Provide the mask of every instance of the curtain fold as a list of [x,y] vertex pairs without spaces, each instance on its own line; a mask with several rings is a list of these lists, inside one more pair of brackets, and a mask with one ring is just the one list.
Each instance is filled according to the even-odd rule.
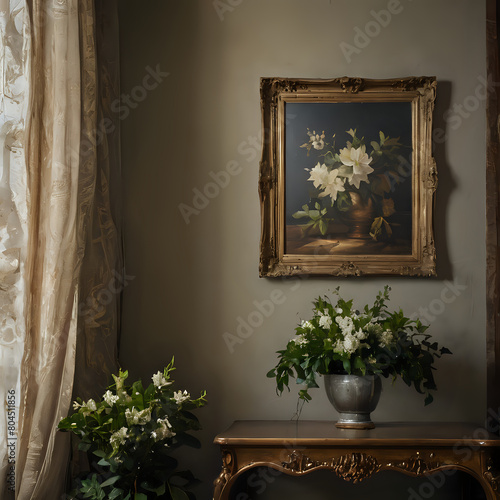
[[24,0],[0,0],[0,7],[0,197],[0,398],[3,403],[0,408],[0,497],[4,500],[14,498],[14,486],[15,457],[18,446],[15,431],[19,406],[19,369],[23,353],[25,335],[24,286],[27,234],[27,203],[24,132],[29,99],[29,56],[30,50],[29,17]]
[[19,413],[18,454],[16,464],[16,498],[20,500],[42,500],[63,498],[69,449],[67,435],[56,431],[59,420],[67,414],[71,404],[73,391],[84,398],[107,386],[109,373],[115,369],[120,290],[112,279],[123,274],[118,223],[118,204],[114,201],[119,178],[119,149],[117,120],[101,123],[111,108],[111,100],[117,91],[117,60],[116,43],[112,41],[101,50],[97,38],[108,36],[99,17],[106,15],[116,20],[116,1],[96,2],[97,10],[92,0],[26,0],[26,6],[29,13],[30,63],[28,123],[26,127],[26,177],[27,229],[24,306],[26,329],[21,375],[21,396]]
[[80,60],[79,53],[78,0],[57,2],[29,1],[31,12],[31,110],[27,133],[27,155],[29,226],[27,264],[26,338],[21,373],[21,402],[19,422],[19,448],[16,466],[16,498],[23,500],[39,498],[60,498],[63,493],[68,450],[66,436],[54,431],[58,421],[67,413],[71,401],[76,333],[77,280],[78,276],[77,200],[78,192],[81,108],[80,103]]
[[[84,236],[81,275],[79,286],[80,302],[78,324],[76,371],[74,394],[84,399],[100,397],[108,384],[112,382],[110,374],[117,371],[117,336],[119,328],[120,295],[124,285],[124,277],[119,226],[120,210],[120,157],[119,124],[110,107],[119,97],[119,78],[117,4],[115,0],[95,1],[94,23],[82,26],[82,38],[93,41],[94,50],[89,50],[90,42],[82,47],[82,102],[84,113],[82,124],[80,193],[81,199],[80,208],[87,213],[79,219],[86,225],[79,232]],[[93,1],[81,3],[86,5],[80,18],[89,20]]]

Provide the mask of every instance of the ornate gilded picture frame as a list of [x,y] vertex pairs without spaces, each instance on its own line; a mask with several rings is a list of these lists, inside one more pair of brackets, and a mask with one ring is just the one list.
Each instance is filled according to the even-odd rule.
[[261,213],[260,277],[304,275],[349,276],[378,275],[432,276],[436,274],[433,229],[433,209],[437,180],[437,170],[432,154],[432,115],[435,101],[436,81],[434,77],[412,77],[399,79],[377,80],[344,77],[328,80],[312,79],[261,78],[261,95],[263,148],[259,182]]

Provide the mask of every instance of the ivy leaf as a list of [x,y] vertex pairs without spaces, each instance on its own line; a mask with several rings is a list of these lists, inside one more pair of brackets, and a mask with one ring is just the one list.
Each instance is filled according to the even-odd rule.
[[78,444],[78,450],[85,452],[89,450],[91,446],[91,444],[90,443],[86,443],[82,441]]
[[113,500],[122,497],[123,493],[123,490],[119,488],[113,488],[113,489],[109,494],[108,496],[109,500]]
[[301,389],[299,392],[299,398],[304,400],[306,401],[310,401],[312,398],[309,394],[307,390],[308,389]]
[[308,212],[302,211],[298,211],[292,214],[293,219],[294,218],[297,219],[301,218],[306,217],[308,216]]
[[356,356],[354,360],[354,370],[358,370],[361,371],[362,375],[365,375],[366,371],[366,366],[365,364],[359,356]]
[[403,145],[399,143],[399,139],[401,138],[397,137],[399,138],[386,138],[385,143],[384,141],[384,146],[388,147],[389,146],[401,146]]
[[351,364],[349,359],[345,359],[344,361],[343,359],[343,366],[345,371],[349,374],[351,373]]
[[120,476],[114,476],[101,483],[101,487],[103,488],[107,486],[110,486],[117,482],[120,478]]

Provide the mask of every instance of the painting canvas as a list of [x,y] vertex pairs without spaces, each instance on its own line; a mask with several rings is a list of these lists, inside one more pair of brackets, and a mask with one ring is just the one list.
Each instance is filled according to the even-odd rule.
[[285,137],[285,205],[286,209],[285,252],[291,254],[379,255],[384,254],[410,255],[412,251],[412,223],[411,219],[412,199],[412,126],[410,102],[299,103],[292,102],[285,105],[286,132]]
[[330,80],[319,80],[264,78],[261,82],[261,101],[263,124],[263,152],[260,170],[260,185],[262,232],[261,238],[260,275],[269,277],[306,274],[341,276],[388,275],[435,276],[435,254],[432,221],[435,190],[437,186],[437,170],[431,151],[432,121],[436,82],[434,77],[414,77],[392,80],[371,80],[344,77]]

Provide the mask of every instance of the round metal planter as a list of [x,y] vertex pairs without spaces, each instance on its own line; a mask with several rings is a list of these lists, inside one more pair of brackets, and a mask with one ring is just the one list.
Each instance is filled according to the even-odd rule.
[[362,376],[343,374],[330,374],[324,376],[326,393],[331,403],[340,414],[336,426],[340,428],[361,429],[370,429],[376,426],[371,420],[370,413],[375,410],[379,400],[382,388],[381,380],[378,375],[368,375]]

